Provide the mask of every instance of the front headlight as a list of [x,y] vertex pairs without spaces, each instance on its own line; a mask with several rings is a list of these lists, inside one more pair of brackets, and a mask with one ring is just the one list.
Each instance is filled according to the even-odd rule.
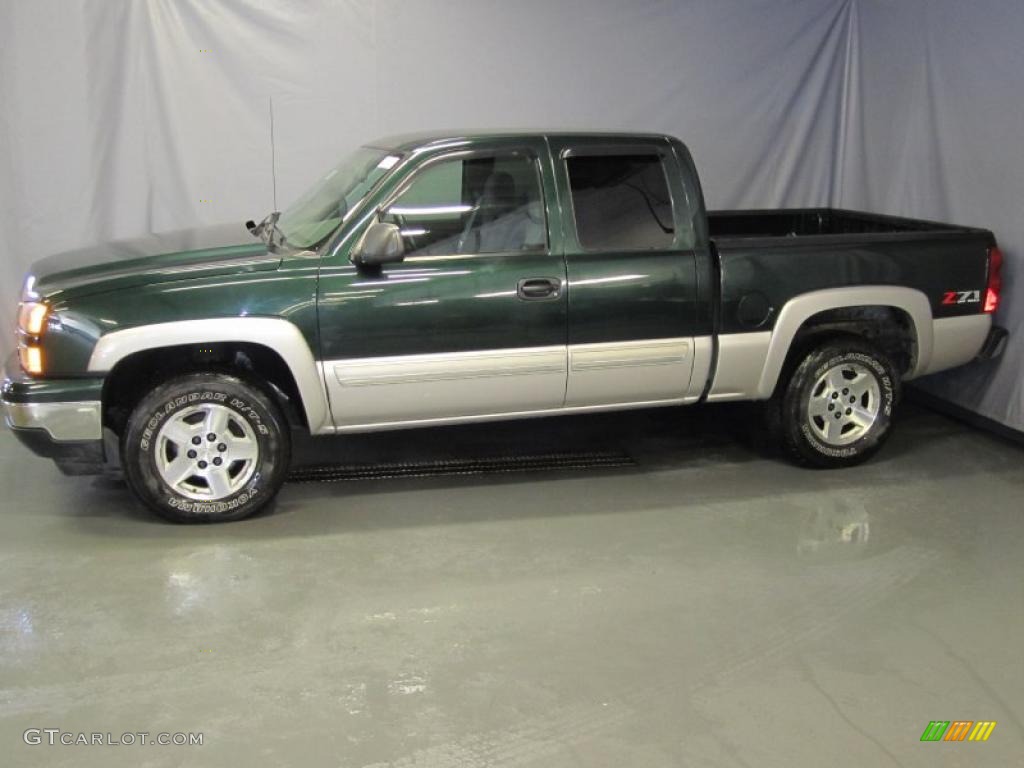
[[42,334],[50,309],[47,304],[40,302],[24,302],[19,305],[18,326],[21,331],[27,335],[37,337]]
[[50,311],[50,307],[46,303],[37,301],[23,301],[19,304],[18,315],[18,348],[20,361],[23,369],[31,375],[41,375],[43,371],[43,357],[41,348],[39,344],[40,338],[45,330]]

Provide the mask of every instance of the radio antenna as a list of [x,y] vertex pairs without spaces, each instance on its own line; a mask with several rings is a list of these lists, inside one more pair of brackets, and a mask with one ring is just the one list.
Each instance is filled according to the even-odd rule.
[[278,210],[276,194],[276,161],[275,152],[274,129],[274,117],[272,96],[269,96],[269,103],[270,137],[271,159],[272,183],[273,207],[274,212]]

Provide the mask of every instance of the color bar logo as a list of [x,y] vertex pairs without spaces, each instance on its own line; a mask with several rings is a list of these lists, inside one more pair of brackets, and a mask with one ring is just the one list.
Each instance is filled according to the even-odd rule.
[[997,723],[993,721],[931,721],[923,732],[920,741],[954,741],[958,742],[965,741],[987,741],[992,733]]

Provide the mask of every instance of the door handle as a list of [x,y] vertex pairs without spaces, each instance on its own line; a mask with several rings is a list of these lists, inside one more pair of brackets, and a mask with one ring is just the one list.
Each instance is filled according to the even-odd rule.
[[519,281],[517,287],[517,296],[522,300],[532,301],[557,299],[559,297],[562,283],[558,278],[526,278]]

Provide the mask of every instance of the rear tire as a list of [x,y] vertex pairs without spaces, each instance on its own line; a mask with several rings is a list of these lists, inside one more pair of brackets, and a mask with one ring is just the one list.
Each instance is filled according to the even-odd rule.
[[854,337],[843,337],[830,340],[811,350],[791,369],[787,380],[780,384],[769,405],[769,423],[791,457],[801,465],[822,468],[838,468],[856,465],[868,459],[880,449],[890,434],[893,416],[900,392],[900,381],[894,365],[886,355],[867,341]]
[[290,460],[290,437],[285,419],[270,398],[259,389],[230,374],[201,373],[178,377],[159,386],[143,398],[130,415],[121,443],[122,462],[129,487],[142,502],[159,515],[174,522],[225,522],[246,518],[264,507],[275,495],[285,480]]

